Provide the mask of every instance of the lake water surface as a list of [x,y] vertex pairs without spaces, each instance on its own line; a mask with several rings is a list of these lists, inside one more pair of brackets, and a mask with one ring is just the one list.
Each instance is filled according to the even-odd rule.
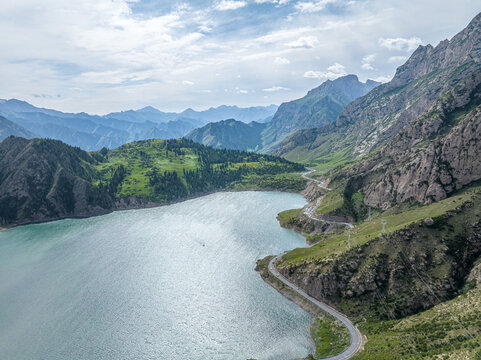
[[313,348],[308,333],[311,317],[262,281],[254,269],[256,259],[306,244],[302,237],[279,226],[275,217],[279,211],[306,205],[301,195],[263,192],[216,193],[215,194],[173,205],[150,209],[124,211],[87,219],[71,219],[42,224],[19,227],[0,233],[0,359],[23,360],[95,360],[154,359],[177,360],[233,360],[250,358],[280,360],[306,356]]

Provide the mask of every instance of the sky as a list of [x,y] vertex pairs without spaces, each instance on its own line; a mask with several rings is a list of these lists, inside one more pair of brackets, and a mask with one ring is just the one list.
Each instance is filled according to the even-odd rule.
[[200,110],[223,104],[246,107],[281,103],[300,97],[326,80],[349,74],[357,74],[361,81],[372,79],[385,82],[392,78],[396,70],[420,44],[437,44],[442,40],[454,36],[481,10],[481,1],[477,0],[254,0],[176,1],[154,0],[0,0],[0,99],[18,98],[36,105],[71,112],[85,112],[96,114],[139,108],[149,105],[165,111],[179,111],[189,107]]

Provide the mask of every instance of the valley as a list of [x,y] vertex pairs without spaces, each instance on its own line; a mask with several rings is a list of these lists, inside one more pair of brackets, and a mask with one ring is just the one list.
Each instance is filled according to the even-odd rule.
[[[318,85],[294,100],[275,105],[242,107],[222,105],[201,111],[163,112],[151,106],[101,115],[64,112],[38,107],[16,99],[0,100],[0,227],[9,230],[0,232],[0,269],[13,275],[0,282],[0,358],[82,358],[83,354],[100,359],[137,358],[288,360],[349,359],[382,360],[481,360],[481,13],[477,14],[462,30],[434,46],[414,36],[410,38],[375,38],[376,50],[358,57],[362,71],[372,71],[402,59],[392,76],[380,82],[348,73],[347,67],[336,61],[324,71],[301,69],[276,78],[276,84],[245,90],[241,74],[232,75],[220,89],[197,88],[196,80],[178,79],[164,84],[183,86],[181,104],[190,96],[241,99],[253,96],[260,102],[294,90],[279,83],[295,75]],[[318,12],[307,5],[255,1],[255,5],[247,2],[218,2],[216,11],[234,11],[252,6],[294,6],[303,15]],[[303,36],[294,41],[282,40],[284,48],[307,52],[321,45],[316,37]],[[277,56],[265,68],[299,66],[300,61]],[[251,44],[271,44],[272,34],[255,39]],[[223,77],[221,65],[209,78]],[[326,2],[321,9],[341,6],[335,2]],[[199,40],[211,32],[203,23],[202,31]],[[17,338],[29,345],[16,347]]]

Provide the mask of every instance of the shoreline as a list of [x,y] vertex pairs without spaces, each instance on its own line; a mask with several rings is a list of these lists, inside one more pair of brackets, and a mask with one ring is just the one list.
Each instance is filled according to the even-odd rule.
[[[257,261],[255,270],[259,272],[264,281],[285,297],[313,316],[313,320],[309,331],[309,335],[313,343],[315,343],[311,331],[313,325],[317,318],[326,318],[331,317],[330,321],[336,324],[340,323],[349,333],[350,343],[341,351],[321,359],[349,359],[362,350],[364,341],[363,336],[356,326],[350,321],[348,317],[338,311],[328,303],[322,302],[308,295],[295,284],[291,282],[280,274],[275,267],[275,261],[284,254],[277,255],[270,255]],[[319,205],[323,196],[319,196],[314,206],[308,206],[310,203],[303,208],[302,212],[307,216],[313,220],[329,223],[337,223],[351,228],[355,227],[351,224],[346,222],[336,221],[331,221],[317,218],[313,214]],[[310,180],[307,184],[306,188],[312,183],[316,183],[318,187],[330,191],[324,184],[318,180],[308,177],[314,170],[309,168],[308,171],[300,174],[304,179]],[[308,246],[312,246],[316,243],[310,244],[303,233],[293,228],[291,230],[303,236],[305,242]],[[318,349],[314,346],[314,355]],[[307,201],[309,201],[304,194],[302,194]],[[281,227],[281,221],[277,218]]]
[[135,210],[148,209],[172,205],[218,193],[241,192],[264,192],[283,193],[298,194],[302,196],[301,192],[266,189],[244,189],[240,190],[228,189],[220,189],[215,191],[206,192],[194,195],[178,200],[165,203],[146,202],[144,206],[129,206],[116,208],[108,211],[96,213],[88,215],[66,216],[50,219],[33,221],[4,225],[0,227],[0,232],[19,227],[29,225],[34,225],[69,219],[83,219],[101,216],[110,214],[114,212],[123,211]]

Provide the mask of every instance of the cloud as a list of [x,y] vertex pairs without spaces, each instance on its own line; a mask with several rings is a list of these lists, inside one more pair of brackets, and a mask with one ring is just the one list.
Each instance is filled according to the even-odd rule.
[[295,40],[284,44],[287,46],[291,48],[312,48],[319,42],[316,36],[308,36],[304,37],[301,37],[296,40]]
[[272,92],[283,91],[290,90],[290,89],[285,87],[279,86],[271,86],[273,87],[263,89],[263,91],[268,92]]
[[195,85],[195,83],[191,81],[187,80],[183,80],[182,83],[184,85],[191,86]]
[[403,63],[409,58],[406,56],[393,56],[388,58],[388,63]]
[[361,68],[365,70],[374,70],[374,68],[372,65],[372,64],[376,59],[377,54],[369,54],[371,55],[367,55],[362,58],[362,63]]
[[335,79],[339,77],[347,75],[347,73],[345,68],[342,64],[336,63],[327,68],[327,71],[316,71],[314,70],[306,71],[303,76],[306,78],[319,79]]
[[276,57],[274,61],[276,61],[274,62],[281,65],[285,65],[290,64],[290,60],[286,58],[280,57]]
[[393,76],[379,76],[372,79],[372,80],[377,82],[386,83],[392,80]]
[[317,0],[319,1],[314,1],[300,2],[295,5],[295,8],[302,13],[311,13],[318,12],[322,10],[326,7],[327,4],[336,2],[336,0]]
[[290,0],[254,0],[255,3],[260,4],[269,3],[279,5],[284,5],[290,2]]
[[[414,2],[402,2],[395,0],[368,0],[330,4],[317,0],[216,0],[209,2],[186,0],[179,2],[159,1],[152,7],[125,0],[84,0],[80,1],[42,0],[42,6],[38,7],[38,0],[3,1],[0,13],[0,34],[0,49],[9,49],[0,53],[0,98],[20,98],[42,107],[56,108],[68,112],[83,111],[101,113],[151,105],[166,111],[179,110],[189,107],[205,108],[223,104],[248,106],[268,103],[262,96],[269,96],[269,103],[280,103],[304,95],[316,79],[336,78],[346,73],[346,69],[362,78],[382,77],[387,78],[404,59],[395,56],[406,55],[422,40],[428,39],[434,44],[443,39],[450,38],[466,25],[473,16],[481,10],[481,3],[470,0],[429,0]],[[270,88],[275,84],[292,90],[267,92],[261,90]],[[375,52],[377,56],[374,62],[363,58]],[[34,94],[49,94],[53,97],[34,97]],[[436,16],[426,16],[435,6]],[[185,85],[184,81],[196,82],[193,86]],[[212,88],[212,93],[201,91]],[[61,98],[54,97],[60,92]],[[333,66],[337,61],[341,66]]]
[[414,50],[420,45],[422,45],[422,41],[419,37],[403,38],[400,37],[396,38],[379,38],[379,44],[383,47],[387,48],[389,50],[404,51],[409,52]]
[[234,10],[242,8],[246,6],[247,2],[246,1],[230,0],[222,0],[215,5],[214,8],[219,11]]

